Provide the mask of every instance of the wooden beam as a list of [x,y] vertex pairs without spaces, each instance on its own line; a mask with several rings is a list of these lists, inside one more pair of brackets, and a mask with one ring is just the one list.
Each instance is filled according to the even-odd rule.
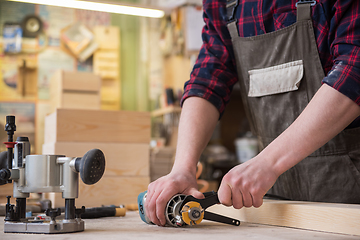
[[12,183],[8,183],[4,185],[0,185],[0,198],[1,198],[0,202],[6,202],[6,196],[12,196],[13,194],[13,185]]
[[212,206],[208,211],[228,216],[245,222],[262,224],[289,227],[311,230],[354,235],[360,236],[360,205],[356,204],[344,204],[322,203],[309,202],[289,201],[264,200],[264,204],[259,208],[244,208],[237,210],[231,207],[225,207],[221,205]]
[[167,107],[160,109],[155,110],[151,113],[152,117],[157,117],[162,116],[169,113],[180,113],[181,111],[181,107],[173,106],[167,106]]
[[150,113],[146,112],[124,111],[87,110],[65,109],[57,109],[55,112],[47,116],[45,120],[45,143],[64,142],[103,142],[110,143],[114,142],[119,143],[150,143]]

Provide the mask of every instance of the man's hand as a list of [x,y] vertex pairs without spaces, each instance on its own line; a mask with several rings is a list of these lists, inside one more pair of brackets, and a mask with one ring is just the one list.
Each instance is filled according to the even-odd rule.
[[260,207],[263,202],[263,197],[266,193],[273,185],[278,177],[278,174],[273,170],[271,165],[264,159],[260,159],[258,156],[252,159],[231,169],[223,178],[218,193],[219,199],[221,203],[227,206],[232,206],[237,209],[244,207],[242,206],[249,207],[253,206],[256,207]]
[[147,217],[154,223],[160,226],[164,226],[166,222],[165,215],[165,211],[166,205],[170,198],[177,194],[182,194],[191,195],[197,198],[204,198],[203,194],[197,190],[196,176],[186,171],[177,172],[173,171],[165,176],[149,184],[146,201],[145,202],[145,208]]
[[275,182],[278,177],[334,137],[353,121],[356,117],[360,116],[360,108],[357,104],[347,97],[324,83],[315,95],[305,109],[295,121],[279,136],[273,141],[254,158],[232,169],[224,176],[218,192],[220,202],[228,206],[232,205],[236,208],[247,207],[258,207],[262,205],[262,198]]
[[196,166],[202,152],[210,139],[219,117],[219,113],[215,106],[206,100],[198,97],[189,97],[184,102],[180,118],[179,127],[179,132],[175,160],[171,173],[157,180],[149,185],[147,196],[145,203],[145,208],[148,218],[154,223],[160,226],[164,226],[166,222],[165,217],[165,208],[168,201],[175,195],[180,193],[193,196],[196,198],[203,198],[203,194],[197,190],[196,175]]

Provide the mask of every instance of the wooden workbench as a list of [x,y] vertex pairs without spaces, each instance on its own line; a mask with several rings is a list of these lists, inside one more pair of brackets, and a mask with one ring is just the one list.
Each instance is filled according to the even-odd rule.
[[190,239],[197,240],[204,239],[208,240],[231,239],[241,239],[243,240],[250,239],[273,240],[290,239],[294,240],[301,239],[333,240],[338,239],[344,240],[351,239],[359,239],[359,236],[346,235],[304,230],[298,229],[246,223],[242,222],[240,226],[231,226],[212,222],[204,220],[199,225],[192,227],[175,228],[171,227],[161,227],[146,224],[140,220],[138,212],[127,212],[125,217],[116,217],[96,219],[85,219],[85,231],[77,233],[48,235],[42,234],[15,234],[3,233],[3,217],[0,218],[0,239],[5,240],[9,239],[13,240],[42,239],[56,239],[97,240],[101,239],[105,240],[116,239],[142,239],[153,240],[164,239],[179,240]]

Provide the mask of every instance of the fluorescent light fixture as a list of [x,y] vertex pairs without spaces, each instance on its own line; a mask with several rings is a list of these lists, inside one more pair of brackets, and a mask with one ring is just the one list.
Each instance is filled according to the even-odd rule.
[[125,5],[115,2],[117,3],[100,2],[76,0],[9,0],[7,1],[17,2],[37,4],[53,6],[79,9],[97,11],[112,13],[123,14],[137,16],[156,18],[160,18],[164,16],[164,11],[161,10],[148,8],[144,7],[140,7]]

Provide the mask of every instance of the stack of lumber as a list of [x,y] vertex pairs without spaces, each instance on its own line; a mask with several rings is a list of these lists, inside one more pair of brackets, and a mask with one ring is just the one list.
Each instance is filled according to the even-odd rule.
[[175,156],[175,148],[171,147],[158,147],[151,150],[150,159],[150,177],[151,181],[153,181],[171,172]]
[[57,108],[85,109],[93,109],[97,110],[100,109],[100,95],[101,81],[100,77],[92,73],[84,72],[75,72],[71,71],[57,70],[53,75],[51,79],[50,90],[51,99],[50,100],[50,111],[53,112]]
[[[149,153],[150,131],[150,114],[145,112],[90,110],[57,109],[55,112],[47,116],[45,120],[45,139],[43,147],[43,154],[57,154],[65,155],[69,157],[82,157],[89,149],[98,148],[104,152],[106,161],[106,168],[103,178],[97,183],[93,185],[86,185],[80,181],[79,188],[79,197],[76,201],[76,206],[94,207],[104,205],[115,205],[136,203],[137,195],[141,192],[146,190],[149,183]],[[53,207],[60,207],[64,205],[64,201],[61,197],[61,193],[48,193],[46,197],[53,201]]]

